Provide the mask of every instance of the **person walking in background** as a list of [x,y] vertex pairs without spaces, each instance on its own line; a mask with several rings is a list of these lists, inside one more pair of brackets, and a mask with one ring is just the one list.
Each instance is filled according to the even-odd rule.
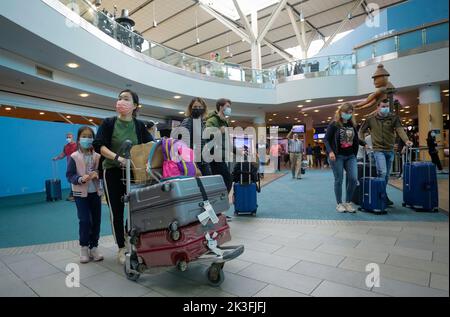
[[135,145],[147,143],[153,141],[153,137],[148,131],[144,122],[137,119],[137,115],[139,102],[139,98],[137,94],[130,90],[124,90],[119,94],[116,106],[117,116],[105,119],[100,126],[96,137],[93,144],[96,152],[101,154],[104,158],[103,165],[105,192],[110,212],[111,221],[113,234],[119,250],[117,255],[119,263],[124,264],[126,251],[125,244],[124,207],[124,203],[123,198],[126,193],[126,187],[123,180],[123,168],[126,163],[121,147],[125,140],[129,140]]
[[298,134],[294,133],[292,139],[290,139],[290,135],[291,136],[293,131],[291,130],[287,136],[288,140],[288,149],[290,160],[292,174],[292,178],[297,179],[301,179],[301,174],[302,156],[304,149],[303,142],[298,138]]
[[[358,182],[357,169],[357,160],[356,156],[358,152],[359,145],[366,146],[365,142],[359,140],[356,128],[356,123],[353,116],[354,109],[352,103],[345,103],[337,109],[334,120],[327,129],[325,139],[325,143],[328,155],[330,165],[333,171],[334,177],[334,188],[337,204],[336,210],[340,213],[346,212],[355,213],[356,209],[352,205],[351,201]],[[345,202],[342,198],[342,188],[344,176],[344,170],[347,176],[346,193],[346,197]]]
[[313,155],[314,159],[315,167],[320,169],[321,167],[322,169],[322,158],[321,160],[322,154],[322,149],[318,142],[315,142],[315,144],[313,148]]
[[431,158],[433,163],[436,165],[437,169],[442,173],[443,169],[438,153],[437,147],[438,145],[436,141],[436,134],[435,130],[432,130],[428,132],[427,141],[428,152]]
[[[77,144],[74,140],[73,138],[73,134],[69,132],[69,133],[66,134],[66,140],[67,144],[64,147],[62,152],[57,156],[53,158],[53,161],[62,160],[65,156],[68,164],[72,153],[77,152]],[[72,189],[71,190],[69,196],[66,200],[69,201],[75,201]]]
[[[359,132],[359,137],[363,138],[365,133],[369,130],[372,138],[373,148],[373,154],[376,165],[378,177],[386,179],[386,186],[388,184],[394,158],[395,132],[402,139],[406,146],[412,146],[413,144],[409,139],[402,125],[399,116],[391,112],[386,99],[378,105],[376,114],[368,118],[363,124]],[[392,206],[393,202],[386,196],[386,202],[388,206]]]
[[308,164],[309,167],[312,168],[314,164],[313,157],[313,149],[311,145],[312,144],[308,144],[308,148],[307,146],[306,152]]
[[101,198],[103,191],[99,177],[98,171],[100,158],[99,154],[95,152],[92,145],[95,133],[90,127],[84,126],[79,129],[77,136],[77,146],[78,150],[71,154],[67,169],[66,176],[72,188],[76,205],[79,224],[80,263],[88,263],[91,259],[94,261],[103,261],[103,256],[98,249],[98,243],[100,235],[101,215]]

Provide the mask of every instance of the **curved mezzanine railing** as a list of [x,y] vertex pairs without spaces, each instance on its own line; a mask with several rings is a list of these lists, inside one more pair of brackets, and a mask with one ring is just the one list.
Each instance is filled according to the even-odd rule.
[[[99,11],[87,0],[57,0],[74,11],[85,20],[116,40],[138,52],[163,63],[184,71],[208,77],[255,85],[262,88],[275,88],[277,83],[305,78],[333,76],[352,75],[356,74],[356,66],[361,66],[383,60],[377,60],[377,57],[382,57],[391,54],[390,58],[399,57],[399,53],[412,50],[414,53],[419,48],[425,48],[433,49],[436,44],[448,46],[448,20],[440,21],[408,30],[387,35],[362,44],[354,48],[354,53],[350,54],[316,57],[289,62],[270,69],[261,70],[248,68],[236,64],[216,62],[199,58],[177,51],[155,42],[143,38],[140,33],[117,23],[112,15]],[[392,53],[397,53],[394,57]]]

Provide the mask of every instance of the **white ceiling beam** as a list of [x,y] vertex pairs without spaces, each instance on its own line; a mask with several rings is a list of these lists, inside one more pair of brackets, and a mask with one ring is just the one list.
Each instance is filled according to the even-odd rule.
[[294,14],[294,13],[291,7],[287,6],[286,8],[292,25],[299,45],[304,52],[306,48],[306,44],[300,33]]
[[[248,35],[240,29],[236,27],[236,25],[231,22],[215,11],[208,6],[203,4],[202,2],[198,2],[199,6],[205,11],[215,18],[224,25],[240,37],[245,41],[251,44],[252,41]],[[268,41],[263,38],[262,43],[266,45],[281,56],[283,58],[290,62],[294,61],[293,57],[285,51],[281,50],[277,47]]]
[[263,29],[262,31],[258,36],[257,41],[260,42],[263,40],[272,26],[274,22],[278,17],[284,7],[286,6],[287,0],[281,0],[278,4],[276,8],[273,12]]
[[347,14],[347,15],[343,21],[342,19],[342,21],[334,33],[329,38],[321,49],[321,51],[329,46],[336,36],[343,28],[348,22],[351,19],[354,12],[359,6],[361,6],[364,1],[365,0],[357,0],[355,5],[353,7]]
[[252,41],[256,41],[256,36],[258,36],[254,34],[248,20],[241,9],[239,3],[236,1],[238,0],[233,0],[234,5],[242,21],[243,22],[247,32]]
[[295,59],[289,54],[282,50],[281,50],[271,43],[266,40],[263,40],[263,43],[277,53],[283,58],[289,62],[293,62]]
[[251,43],[251,39],[250,38],[245,32],[238,28],[233,23],[228,20],[211,8],[201,2],[198,2],[200,7],[209,14],[215,18],[224,25],[240,37],[240,38],[249,43]]

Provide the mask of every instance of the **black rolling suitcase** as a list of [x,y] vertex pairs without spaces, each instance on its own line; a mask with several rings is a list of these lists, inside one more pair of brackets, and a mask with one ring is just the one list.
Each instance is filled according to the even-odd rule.
[[377,175],[377,170],[375,165],[372,165],[372,170],[370,173],[370,164],[358,163],[357,167],[358,169],[358,186],[357,186],[353,195],[352,202],[357,205],[361,205],[361,197],[362,179],[364,174],[363,170],[364,165],[366,170],[366,175]]
[[56,172],[57,170],[55,161],[52,162],[53,178],[45,181],[46,196],[46,200],[49,201],[54,201],[61,200],[62,198],[61,184],[61,180],[57,178],[57,174]]

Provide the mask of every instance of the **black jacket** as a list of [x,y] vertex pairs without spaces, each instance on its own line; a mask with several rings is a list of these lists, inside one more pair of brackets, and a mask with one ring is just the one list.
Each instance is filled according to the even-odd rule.
[[[101,154],[100,148],[105,145],[109,149],[111,149],[112,137],[116,120],[117,120],[116,115],[115,117],[105,118],[98,130],[96,137],[93,143],[94,148],[96,152]],[[135,118],[133,118],[135,125],[137,138],[138,140],[138,144],[142,144],[147,143],[154,140],[152,136],[146,128],[145,123]]]
[[[332,152],[334,152],[336,156],[340,153],[338,153],[339,145],[339,133],[337,133],[339,128],[336,122],[332,122],[328,127],[326,133],[325,140],[326,149],[328,154]],[[358,133],[355,127],[353,127],[354,131],[353,146],[353,152],[355,156],[357,155],[359,147],[359,145],[364,146],[367,144],[363,141],[358,138]]]

